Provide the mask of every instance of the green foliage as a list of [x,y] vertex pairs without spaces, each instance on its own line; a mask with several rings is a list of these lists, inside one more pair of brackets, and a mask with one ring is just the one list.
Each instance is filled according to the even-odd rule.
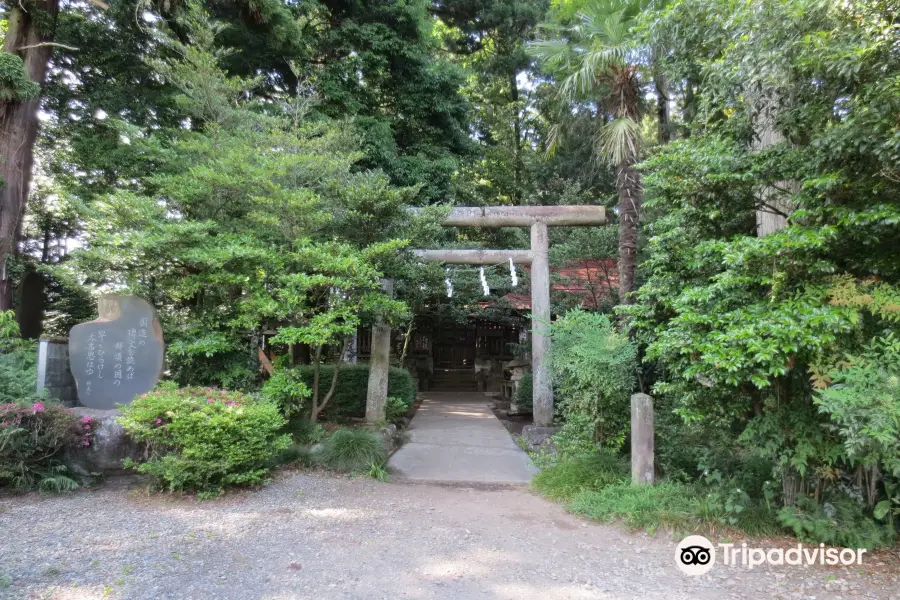
[[682,532],[698,530],[703,523],[697,513],[698,495],[692,488],[678,484],[666,483],[654,486],[636,486],[627,481],[604,487],[596,491],[584,491],[577,494],[572,498],[569,508],[574,513],[604,522],[620,520],[628,527],[654,532],[659,529],[672,530]]
[[795,506],[782,508],[778,513],[778,518],[781,523],[793,530],[796,536],[802,541],[810,543],[824,543],[831,546],[854,548],[876,548],[890,545],[894,538],[894,532],[867,517],[856,502],[845,496],[837,496],[821,505],[806,497],[798,498]]
[[526,372],[521,378],[518,383],[518,387],[515,401],[516,405],[522,409],[531,410],[533,406],[533,374],[530,372]]
[[594,420],[591,415],[580,413],[573,413],[568,415],[560,430],[551,437],[556,458],[566,459],[596,452],[600,446],[596,441]]
[[[851,6],[802,0],[755,5],[687,0],[669,5],[661,16],[647,18],[649,39],[668,54],[662,68],[680,90],[682,127],[691,137],[663,146],[642,165],[648,233],[639,302],[620,311],[630,318],[656,396],[682,423],[661,419],[670,430],[661,447],[663,461],[677,464],[678,477],[686,481],[698,475],[687,454],[663,447],[669,439],[691,438],[714,455],[756,456],[771,467],[774,483],[743,463],[718,471],[723,486],[746,471],[747,493],[756,504],[768,501],[790,505],[804,495],[822,498],[843,486],[860,493],[869,511],[884,495],[879,474],[897,453],[891,381],[891,352],[873,341],[896,335],[899,275],[897,264],[900,180],[895,176],[898,153],[896,122],[886,115],[897,113],[898,62],[889,40],[897,28],[885,3],[865,0]],[[776,211],[787,217],[783,228],[758,236],[757,217]],[[785,142],[762,144],[767,129]],[[842,363],[858,359],[856,368]]]
[[381,278],[404,261],[405,234],[413,235],[421,219],[410,218],[404,207],[413,202],[417,189],[393,187],[383,174],[361,170],[356,163],[361,159],[353,125],[313,118],[311,99],[279,93],[260,104],[251,95],[261,81],[226,73],[221,66],[231,55],[214,43],[219,27],[199,12],[191,12],[181,24],[192,33],[190,45],[160,30],[165,43],[151,62],[162,79],[175,90],[174,100],[179,113],[196,125],[188,129],[178,125],[146,134],[133,124],[118,121],[114,127],[155,166],[135,175],[131,185],[119,187],[93,202],[85,227],[89,244],[80,252],[78,266],[94,282],[114,282],[150,299],[159,310],[169,348],[169,366],[179,384],[213,384],[252,390],[257,381],[256,347],[260,331],[277,322],[280,330],[273,344],[339,345],[362,324],[380,317],[390,323],[406,318],[406,306],[382,293]]
[[285,449],[279,452],[273,462],[278,465],[291,464],[296,464],[303,467],[311,467],[314,463],[314,458],[310,448],[301,444],[292,444]]
[[312,390],[301,380],[299,371],[294,369],[277,368],[264,384],[261,391],[262,395],[282,408],[286,418],[290,419],[292,415],[306,414],[303,410],[305,402],[309,400]]
[[45,402],[0,404],[0,488],[8,487],[16,491],[39,490],[43,492],[56,492],[69,491],[78,487],[77,482],[70,477],[66,468],[62,463],[65,450],[90,446],[93,434],[93,421],[88,417],[80,419],[57,402]]
[[370,467],[366,474],[369,477],[381,482],[390,482],[390,476],[388,471],[383,464],[373,462]]
[[24,402],[33,399],[37,401],[36,387],[37,375],[37,345],[21,339],[19,335],[19,328],[13,311],[0,311],[0,404]]
[[40,86],[29,78],[24,66],[23,59],[16,54],[4,51],[0,55],[0,100],[7,102],[22,101],[33,99],[40,93]]
[[382,466],[387,459],[387,451],[383,437],[379,434],[365,429],[352,429],[344,428],[336,431],[326,440],[322,444],[321,448],[314,454],[316,462],[330,470],[342,473],[359,472],[369,472],[373,470],[373,465]]
[[221,494],[227,486],[264,484],[275,456],[290,445],[290,437],[279,433],[286,423],[278,408],[270,402],[239,393],[209,388],[159,389],[138,397],[130,404],[123,407],[119,421],[132,438],[146,445],[148,460],[141,462],[129,460],[127,466],[151,477],[157,486],[174,492],[195,491],[201,497],[211,497]]
[[570,500],[579,493],[586,490],[597,491],[609,485],[619,483],[629,478],[628,468],[623,459],[610,450],[603,449],[596,452],[567,459],[543,469],[532,479],[532,485],[537,491],[551,500],[564,501]]
[[900,341],[893,333],[888,336],[874,339],[865,347],[861,355],[848,357],[828,373],[829,386],[817,391],[815,401],[820,411],[827,414],[839,432],[848,460],[868,466],[879,463],[895,478],[900,478]]
[[386,422],[397,424],[409,409],[411,403],[408,399],[392,396],[388,396],[385,404]]
[[287,425],[285,431],[290,434],[295,443],[308,446],[315,444],[323,440],[326,435],[326,430],[321,424],[311,422],[304,414],[302,417],[294,418],[289,420]]
[[[367,364],[346,364],[341,365],[334,394],[323,412],[326,419],[339,421],[354,417],[364,417],[368,385],[369,369]],[[414,382],[407,370],[393,367],[389,370],[388,383],[388,396],[404,402],[403,414],[414,401],[416,394]],[[307,365],[284,370],[292,372],[291,377],[309,389],[313,386],[314,368]],[[334,365],[322,365],[320,369],[320,386],[330,386]],[[297,414],[306,415],[305,405],[301,402],[302,410]],[[399,411],[399,403],[395,406]]]
[[574,309],[558,320],[551,327],[552,346],[551,367],[559,396],[559,413],[567,420],[575,415],[586,417],[593,427],[593,440],[615,450],[622,445],[629,425],[630,412],[629,395],[634,386],[636,371],[636,347],[627,337],[615,331],[607,316]]

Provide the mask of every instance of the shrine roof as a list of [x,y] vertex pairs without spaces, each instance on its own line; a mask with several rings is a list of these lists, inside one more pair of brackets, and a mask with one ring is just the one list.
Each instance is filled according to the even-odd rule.
[[[615,259],[599,259],[573,262],[559,267],[551,267],[551,291],[567,293],[582,297],[581,306],[585,308],[596,308],[599,300],[610,295],[613,288],[617,288],[617,267]],[[516,310],[531,310],[531,305],[530,291],[508,293],[502,297]],[[493,302],[479,302],[484,307],[490,306]],[[530,271],[530,266],[525,266],[525,271]]]

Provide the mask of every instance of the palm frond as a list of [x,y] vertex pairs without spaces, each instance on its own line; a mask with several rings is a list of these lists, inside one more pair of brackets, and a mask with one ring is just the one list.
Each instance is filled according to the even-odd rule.
[[560,123],[554,123],[549,128],[547,136],[547,148],[546,153],[548,157],[552,157],[561,146],[564,136],[563,125]]
[[626,50],[625,46],[605,47],[580,53],[578,67],[574,72],[564,79],[560,88],[560,93],[563,97],[573,98],[580,94],[587,94],[594,90],[599,82],[607,77],[611,68],[622,63]]
[[642,138],[640,123],[628,117],[621,117],[611,121],[601,128],[595,141],[594,150],[596,158],[605,160],[610,165],[620,165],[627,157],[637,157]]
[[565,71],[570,69],[572,65],[573,51],[571,47],[564,39],[557,38],[542,40],[537,40],[529,43],[526,48],[529,55],[553,70],[560,70]]

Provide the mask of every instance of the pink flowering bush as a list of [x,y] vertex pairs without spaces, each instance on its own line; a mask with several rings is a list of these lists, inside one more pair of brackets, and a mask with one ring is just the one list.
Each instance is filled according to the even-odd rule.
[[80,419],[69,410],[53,400],[35,400],[0,404],[0,487],[21,491],[36,489],[43,491],[64,491],[76,488],[78,484],[67,475],[67,471],[62,462],[62,456],[66,449],[90,446],[94,432],[94,424],[90,417]]
[[279,433],[286,423],[283,415],[275,404],[242,393],[212,388],[191,388],[173,389],[167,387],[142,395],[123,408],[119,421],[132,438],[146,445],[148,459],[141,462],[130,460],[125,465],[152,477],[158,487],[172,491],[198,492],[201,497],[211,497],[222,493],[227,486],[260,484],[265,482],[277,454],[288,447],[290,438]]

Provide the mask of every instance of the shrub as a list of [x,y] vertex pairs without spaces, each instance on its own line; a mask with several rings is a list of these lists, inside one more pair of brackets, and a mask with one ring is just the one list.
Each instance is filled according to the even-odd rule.
[[326,432],[325,428],[319,423],[314,423],[304,418],[296,418],[290,420],[283,432],[290,434],[294,442],[297,444],[309,446],[317,443],[324,439]]
[[311,450],[307,446],[296,444],[292,444],[284,450],[280,451],[274,459],[273,464],[280,465],[295,463],[303,467],[308,467],[312,466],[314,461]]
[[573,309],[551,326],[552,348],[551,367],[560,398],[559,411],[564,420],[576,413],[588,417],[593,426],[595,440],[607,447],[618,448],[623,444],[630,420],[629,395],[634,385],[636,370],[636,348],[626,335],[616,332],[608,317],[604,315]]
[[[323,413],[324,418],[331,421],[345,420],[352,417],[364,417],[368,385],[369,367],[365,364],[347,364],[341,366],[334,394]],[[292,374],[280,377],[276,384],[267,384],[264,394],[279,402],[284,409],[288,405],[297,408],[288,408],[289,412],[307,418],[310,406],[308,396],[303,396],[301,391],[305,388],[311,390],[313,386],[313,367],[305,365],[286,370]],[[415,385],[408,371],[398,368],[391,368],[389,372],[388,389],[388,396],[398,398],[404,402],[407,408],[414,402],[416,394]],[[334,369],[334,365],[322,365],[320,369],[320,395],[324,396],[330,384]]]
[[515,400],[515,404],[521,409],[528,410],[532,410],[533,406],[533,374],[529,372],[530,373],[525,373],[519,382]]
[[309,401],[313,391],[304,383],[299,369],[283,368],[277,368],[265,383],[261,391],[263,396],[279,405],[286,418],[290,418],[295,415],[301,418],[309,416]]
[[900,340],[893,333],[882,337],[873,339],[859,356],[848,357],[829,371],[826,377],[819,377],[820,388],[814,399],[820,411],[828,414],[838,429],[844,441],[844,448],[850,460],[868,465],[880,463],[884,471],[892,474],[896,478],[900,478]]
[[627,466],[622,458],[607,449],[598,452],[568,459],[544,469],[533,478],[532,485],[541,494],[553,500],[569,500],[578,493],[587,490],[597,491],[606,486],[624,481],[628,476]]
[[384,440],[381,435],[364,429],[352,429],[346,428],[337,430],[322,445],[321,449],[315,453],[316,460],[327,469],[338,472],[369,472],[373,465],[383,465],[387,458],[387,451]]
[[873,548],[891,545],[893,534],[890,528],[879,524],[865,515],[855,501],[845,496],[837,495],[822,504],[818,504],[809,498],[800,496],[793,507],[785,507],[778,511],[778,520],[787,527],[791,528],[799,540],[810,543],[824,543],[829,545],[853,548]]
[[280,433],[286,422],[276,405],[266,400],[257,400],[244,394],[211,388],[185,388],[180,389],[161,389],[138,397],[130,405],[124,406],[119,421],[130,435],[147,446],[148,458],[145,462],[126,461],[127,466],[152,477],[157,486],[173,491],[196,491],[203,497],[211,497],[222,493],[226,486],[264,483],[276,456],[290,445],[290,437]]
[[58,403],[47,401],[30,404],[10,403],[0,406],[0,487],[8,487],[17,491],[24,491],[36,488],[43,492],[52,491],[67,491],[79,486],[68,474],[61,460],[65,449],[90,446],[93,433],[93,422],[88,416],[80,419]]
[[386,421],[389,423],[398,423],[409,409],[409,404],[403,399],[391,396],[386,399],[385,411],[386,413]]
[[552,436],[553,447],[559,459],[572,458],[598,451],[599,447],[594,440],[594,422],[589,416],[579,413],[574,413],[569,415],[566,421],[558,432]]
[[37,356],[35,344],[22,340],[19,336],[19,329],[13,311],[0,311],[0,404],[24,402],[34,399],[29,405],[37,401],[35,392],[37,372],[36,366]]

